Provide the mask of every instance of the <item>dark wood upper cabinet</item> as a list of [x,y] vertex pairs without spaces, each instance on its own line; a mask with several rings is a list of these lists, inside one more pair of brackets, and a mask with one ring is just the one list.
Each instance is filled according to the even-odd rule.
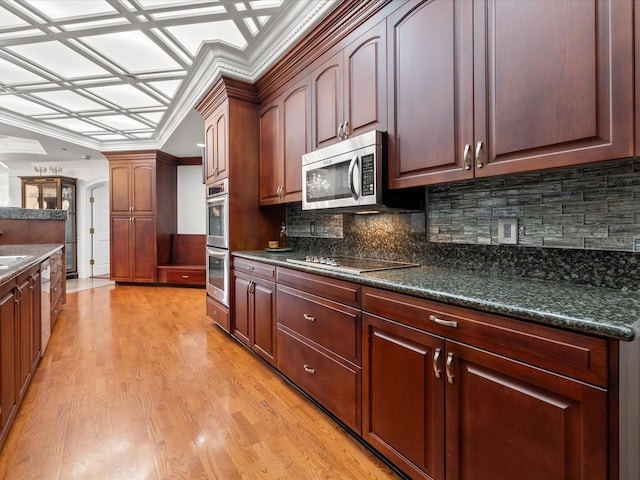
[[294,84],[282,94],[262,107],[259,113],[260,121],[260,204],[265,205],[300,201],[302,188],[301,168],[302,156],[310,150],[311,143],[310,104],[310,95],[309,76]]
[[493,0],[474,3],[474,91],[476,176],[496,175],[620,158],[633,155],[633,3],[610,0],[543,2],[500,2]]
[[205,119],[205,159],[206,183],[218,181],[228,177],[227,167],[228,163],[228,106],[225,102],[217,108],[210,116]]
[[374,129],[386,129],[386,25],[382,22],[352,42],[343,50],[316,66],[311,74],[312,94],[312,136],[314,149],[320,148],[335,143],[348,137]]
[[473,176],[470,146],[473,140],[472,36],[472,2],[431,1],[422,3],[409,2],[387,18],[388,37],[389,155],[389,183],[391,188],[398,188],[465,179]]
[[386,78],[387,65],[386,58],[386,22],[380,22],[379,24],[351,43],[344,49],[344,70],[345,120],[349,123],[344,127],[346,136],[354,136],[374,129],[386,130],[387,119]]
[[491,0],[472,2],[435,1],[421,3],[409,2],[388,17],[389,47],[389,105],[390,187],[405,187],[451,181],[480,176],[499,175],[620,158],[633,155],[633,46],[632,3],[605,0],[549,2],[498,2]]
[[635,155],[640,157],[640,0],[634,0],[634,21],[635,43],[635,120]]

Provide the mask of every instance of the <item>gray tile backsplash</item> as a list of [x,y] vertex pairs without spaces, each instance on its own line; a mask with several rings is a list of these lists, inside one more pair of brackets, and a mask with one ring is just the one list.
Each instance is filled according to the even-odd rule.
[[429,241],[437,243],[485,244],[498,245],[497,223],[499,218],[518,218],[518,244],[526,246],[625,251],[637,251],[640,241],[640,159],[628,159],[619,161],[537,173],[531,173],[434,186],[428,189],[428,229]]
[[[401,260],[498,275],[510,275],[615,288],[640,290],[640,258],[633,252],[640,252],[640,158],[586,166],[434,186],[427,188],[427,211],[422,213],[367,215],[330,215],[302,212],[299,204],[287,205],[287,222],[291,246],[321,253]],[[518,218],[518,245],[498,245],[498,218]],[[316,235],[311,235],[310,222],[315,222]]]

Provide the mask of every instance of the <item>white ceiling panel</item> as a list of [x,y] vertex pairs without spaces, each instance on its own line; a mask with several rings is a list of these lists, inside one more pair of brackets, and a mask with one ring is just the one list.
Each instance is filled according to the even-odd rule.
[[[187,156],[199,155],[193,136],[204,134],[202,120],[193,122],[193,108],[222,74],[255,82],[256,70],[266,68],[278,60],[271,52],[284,52],[292,44],[291,25],[296,25],[296,35],[301,36],[337,5],[340,0],[0,0],[0,95],[0,133],[14,134],[17,127],[30,131],[28,137],[45,136],[88,147],[94,151],[133,150],[140,144],[145,149],[167,145]],[[188,124],[189,133],[178,135],[182,123]],[[179,145],[181,137],[188,138],[189,146]]]
[[0,28],[28,25],[28,23],[16,15],[3,8],[0,3]]
[[50,19],[55,20],[75,18],[107,13],[116,13],[115,9],[110,6],[105,0],[33,0],[25,3],[27,3],[45,15]]
[[43,77],[35,74],[26,69],[12,63],[4,59],[0,58],[0,81],[6,85],[9,85],[17,83],[30,82],[35,82],[44,81]]
[[191,54],[195,56],[201,45],[205,41],[219,41],[240,49],[244,49],[247,45],[247,41],[233,21],[227,20],[191,25],[184,25],[166,28],[168,31],[179,40],[181,44],[187,48]]
[[36,93],[33,95],[37,97],[68,110],[76,112],[87,111],[106,110],[106,107],[83,96],[74,92],[67,90],[59,90],[57,91],[49,91]]
[[38,115],[50,113],[55,113],[55,110],[43,106],[15,95],[0,95],[0,108],[1,108],[13,111],[17,113],[31,115]]
[[49,71],[57,73],[61,78],[70,79],[100,75],[105,75],[109,73],[106,70],[60,42],[54,41],[31,43],[9,47],[7,47],[10,51],[14,52],[34,63],[42,66]]
[[169,56],[166,52],[143,33],[138,30],[85,37],[81,37],[81,40],[108,57],[130,72],[136,73],[149,71],[181,69],[180,65]]
[[116,130],[126,131],[131,130],[139,130],[147,128],[149,127],[145,124],[125,115],[103,115],[105,116],[88,117],[108,127],[110,127]]
[[81,132],[94,132],[99,131],[104,129],[84,121],[73,118],[66,118],[64,119],[57,119],[45,120],[48,122],[63,128]]
[[122,108],[131,109],[146,107],[160,106],[162,104],[135,87],[127,84],[121,84],[119,85],[86,88],[86,90]]

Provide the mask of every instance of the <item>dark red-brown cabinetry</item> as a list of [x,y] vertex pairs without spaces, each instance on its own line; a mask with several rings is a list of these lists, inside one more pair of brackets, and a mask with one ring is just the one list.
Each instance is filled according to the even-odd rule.
[[314,149],[335,143],[347,137],[375,129],[386,130],[387,107],[385,94],[386,88],[386,27],[383,21],[352,42],[343,50],[315,66],[311,74],[312,94],[312,136]]
[[505,174],[621,158],[633,154],[633,58],[632,3],[611,1],[513,2],[480,1],[476,2],[436,2],[409,2],[388,17],[388,46],[389,84],[390,184],[394,187],[405,187],[484,176]]

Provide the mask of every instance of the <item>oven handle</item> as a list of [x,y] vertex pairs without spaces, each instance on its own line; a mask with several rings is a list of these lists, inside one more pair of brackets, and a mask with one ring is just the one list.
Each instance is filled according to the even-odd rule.
[[359,160],[359,156],[355,155],[351,161],[348,170],[348,176],[349,184],[352,196],[354,200],[358,200],[358,192],[356,192],[355,184],[353,176],[355,168]]

